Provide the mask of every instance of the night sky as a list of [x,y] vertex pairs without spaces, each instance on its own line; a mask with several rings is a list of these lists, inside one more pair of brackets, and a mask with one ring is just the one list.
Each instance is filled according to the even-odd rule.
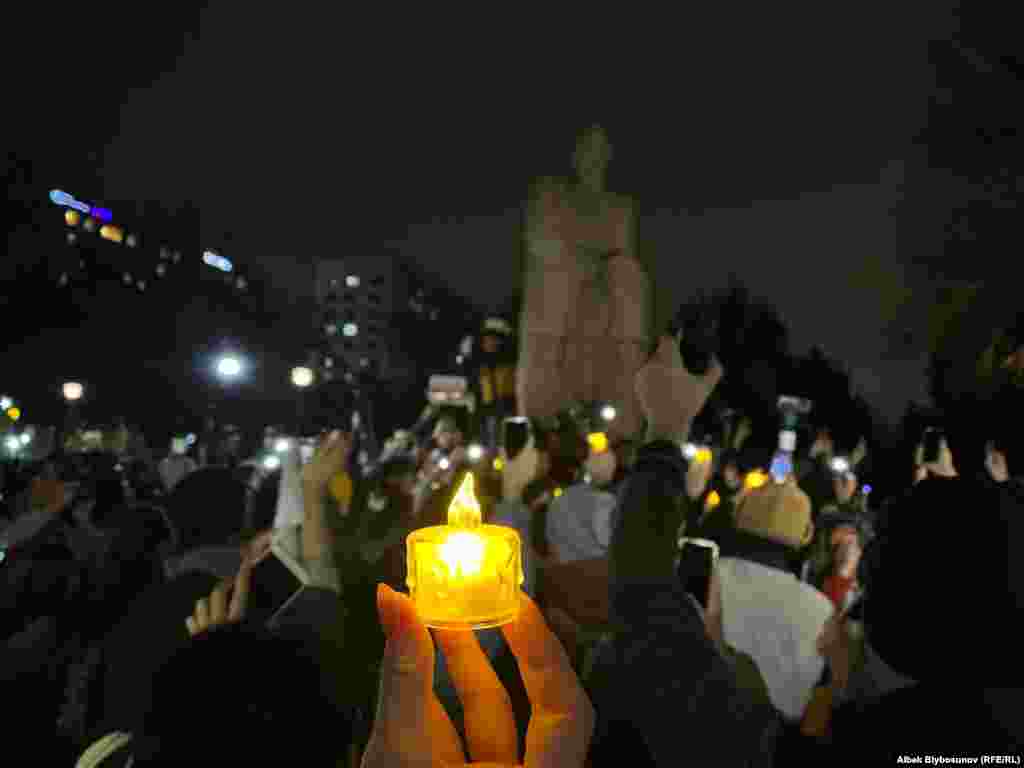
[[[32,17],[23,26],[43,30],[41,42],[27,47],[18,63],[35,76],[20,80],[8,102],[23,104],[12,127],[17,155],[32,163],[34,184],[80,188],[84,197],[194,205],[200,213],[200,240],[274,276],[268,300],[286,314],[308,291],[312,258],[395,249],[485,310],[506,308],[517,291],[522,199],[532,178],[567,173],[575,134],[593,121],[605,125],[615,150],[608,185],[638,199],[640,251],[657,281],[660,318],[698,288],[722,286],[732,271],[744,278],[754,293],[779,305],[798,350],[817,344],[849,364],[859,390],[894,416],[909,398],[923,398],[926,312],[940,276],[982,280],[998,275],[998,258],[979,251],[966,261],[948,247],[950,213],[985,191],[935,159],[927,136],[937,103],[949,94],[934,53],[958,28],[951,3],[883,5],[760,4],[663,18],[588,14],[565,25],[525,7],[420,19],[403,12],[376,21],[309,3],[287,8],[226,2],[202,11],[180,4],[155,14],[148,7],[117,18],[55,22]],[[185,311],[177,323],[201,327],[203,313]],[[981,72],[987,64],[967,61],[961,68]]]

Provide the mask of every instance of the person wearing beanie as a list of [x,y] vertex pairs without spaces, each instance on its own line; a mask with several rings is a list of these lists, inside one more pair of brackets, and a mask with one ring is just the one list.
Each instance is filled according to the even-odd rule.
[[736,511],[736,529],[733,535],[720,543],[722,556],[717,566],[721,584],[723,636],[728,645],[752,657],[762,673],[774,707],[790,722],[800,721],[810,703],[813,690],[824,672],[825,660],[816,647],[818,638],[833,612],[832,604],[824,594],[797,579],[790,567],[796,553],[812,541],[814,530],[811,499],[791,479],[783,484],[771,483],[751,491],[741,499]]

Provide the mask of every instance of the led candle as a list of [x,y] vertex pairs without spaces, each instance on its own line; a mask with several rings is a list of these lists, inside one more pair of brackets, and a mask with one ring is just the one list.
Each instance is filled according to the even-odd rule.
[[516,530],[503,526],[482,524],[480,505],[475,496],[473,475],[467,472],[449,508],[447,525],[429,527],[415,531],[407,537],[407,566],[410,594],[420,616],[426,625],[433,628],[467,630],[493,628],[513,621],[518,617],[520,588],[524,580],[520,538]]

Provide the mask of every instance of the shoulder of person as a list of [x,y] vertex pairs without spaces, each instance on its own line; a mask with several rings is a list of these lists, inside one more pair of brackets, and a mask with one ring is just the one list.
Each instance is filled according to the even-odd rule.
[[831,600],[823,592],[811,584],[795,579],[802,606],[798,609],[809,617],[820,618],[823,624],[833,614],[834,610]]
[[628,215],[633,213],[635,206],[635,200],[630,196],[625,194],[613,192],[607,192],[610,207],[614,209],[622,211]]

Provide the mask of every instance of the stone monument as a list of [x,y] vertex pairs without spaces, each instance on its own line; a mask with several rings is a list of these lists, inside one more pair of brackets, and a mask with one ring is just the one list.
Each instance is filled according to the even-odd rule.
[[605,401],[615,406],[618,414],[609,431],[618,436],[631,436],[642,427],[642,417],[633,389],[634,373],[645,363],[650,343],[650,282],[636,255],[633,204],[629,198],[606,191],[605,178],[612,151],[604,130],[594,125],[579,138],[574,157],[577,181],[544,177],[535,184],[527,206],[524,295],[520,324],[521,340],[517,384],[519,414],[546,419],[574,401]]

